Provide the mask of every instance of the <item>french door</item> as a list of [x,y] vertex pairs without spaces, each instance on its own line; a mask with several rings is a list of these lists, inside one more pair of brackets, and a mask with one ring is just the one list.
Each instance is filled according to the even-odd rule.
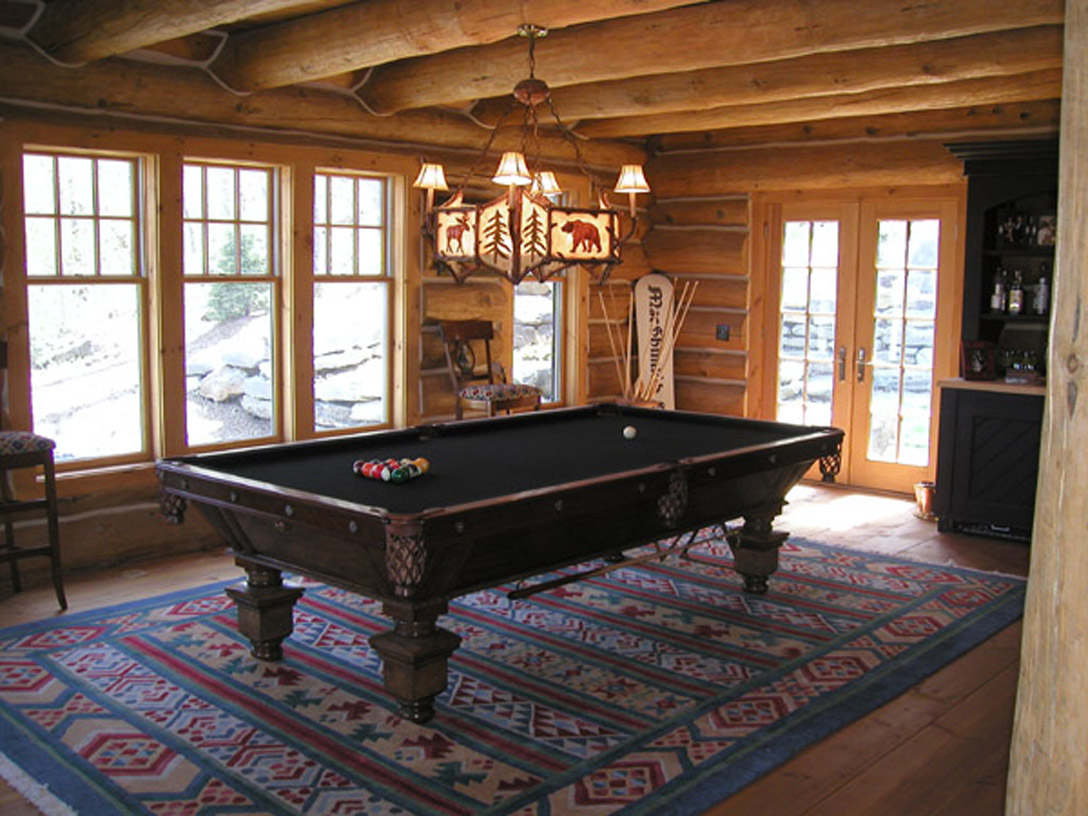
[[955,266],[958,199],[923,199],[787,203],[770,206],[768,326],[775,327],[775,354],[765,386],[765,405],[773,405],[777,420],[816,425],[834,425],[846,430],[840,483],[910,493],[913,483],[934,478],[938,412],[937,380],[954,375],[958,362],[958,277]]

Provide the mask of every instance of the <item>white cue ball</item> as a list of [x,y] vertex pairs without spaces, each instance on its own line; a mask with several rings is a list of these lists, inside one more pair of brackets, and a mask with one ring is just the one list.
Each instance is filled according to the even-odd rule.
[[625,439],[630,440],[635,438],[637,434],[637,430],[634,426],[628,425],[623,430],[623,435]]

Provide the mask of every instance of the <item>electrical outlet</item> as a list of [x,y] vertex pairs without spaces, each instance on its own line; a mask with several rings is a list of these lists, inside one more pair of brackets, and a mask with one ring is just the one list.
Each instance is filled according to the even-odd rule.
[[717,324],[715,334],[716,339],[720,341],[730,341],[730,328],[729,324],[726,324]]

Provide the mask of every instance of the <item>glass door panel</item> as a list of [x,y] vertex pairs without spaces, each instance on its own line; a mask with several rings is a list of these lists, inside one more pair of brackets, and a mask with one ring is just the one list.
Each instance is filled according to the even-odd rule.
[[776,417],[779,421],[813,425],[830,425],[832,421],[832,403],[837,293],[839,226],[838,221],[788,221],[784,223],[779,306],[779,336]]

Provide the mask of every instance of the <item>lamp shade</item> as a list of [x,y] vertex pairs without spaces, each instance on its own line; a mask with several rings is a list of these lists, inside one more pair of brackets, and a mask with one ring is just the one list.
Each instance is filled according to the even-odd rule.
[[421,168],[417,177],[413,183],[413,187],[430,190],[438,190],[445,191],[449,189],[445,178],[443,166],[440,164],[430,163],[424,163]]
[[552,195],[562,192],[562,188],[559,185],[553,172],[551,171],[542,171],[534,175],[531,188],[531,192],[543,195]]
[[526,186],[532,183],[532,178],[529,172],[523,155],[519,152],[511,151],[503,154],[498,168],[493,178],[494,183],[509,186]]
[[618,193],[650,193],[650,188],[644,176],[642,166],[634,164],[627,164],[622,166],[619,178],[615,187],[614,191]]

